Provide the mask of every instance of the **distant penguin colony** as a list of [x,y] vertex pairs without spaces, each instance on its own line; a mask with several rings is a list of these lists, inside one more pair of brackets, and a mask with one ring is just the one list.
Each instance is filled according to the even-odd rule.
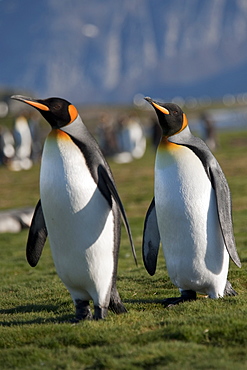
[[241,263],[236,249],[232,224],[230,191],[225,177],[219,164],[204,142],[191,134],[186,116],[178,105],[170,103],[159,103],[150,98],[146,98],[156,112],[162,131],[162,137],[157,151],[155,163],[155,173],[154,196],[147,213],[144,226],[143,239],[143,258],[145,266],[150,275],[155,274],[159,246],[161,241],[167,268],[170,279],[179,289],[181,293],[180,297],[165,299],[164,304],[169,307],[187,300],[195,300],[197,292],[207,295],[211,298],[218,298],[227,295],[235,295],[236,293],[227,279],[229,264],[229,255],[237,266],[241,268]]
[[[105,318],[109,309],[118,314],[126,312],[116,287],[117,267],[120,238],[120,212],[126,226],[135,260],[136,256],[129,226],[125,212],[114,183],[110,169],[103,156],[96,141],[92,137],[83,123],[75,106],[63,99],[57,98],[50,98],[43,100],[16,95],[11,98],[25,103],[37,109],[48,122],[52,129],[45,142],[42,158],[40,178],[40,190],[41,198],[36,207],[29,233],[27,244],[27,260],[31,266],[36,266],[40,258],[46,239],[48,234],[55,267],[60,278],[70,293],[76,308],[75,322],[93,318],[97,320]],[[94,305],[94,316],[92,316],[90,308],[90,299]]]

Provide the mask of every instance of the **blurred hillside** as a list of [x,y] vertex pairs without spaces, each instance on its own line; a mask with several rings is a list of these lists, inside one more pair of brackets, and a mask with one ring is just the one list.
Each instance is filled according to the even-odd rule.
[[1,0],[0,5],[0,48],[1,52],[0,71],[0,86],[23,89],[41,97],[60,96],[76,103],[130,103],[141,94],[170,100],[178,95],[186,99],[193,97],[202,99],[219,98],[227,94],[237,95],[246,91],[247,81],[246,69],[247,65],[247,2],[227,0],[186,0],[182,1],[156,0],[93,0],[89,1],[79,0],[46,0],[34,2],[30,0]]

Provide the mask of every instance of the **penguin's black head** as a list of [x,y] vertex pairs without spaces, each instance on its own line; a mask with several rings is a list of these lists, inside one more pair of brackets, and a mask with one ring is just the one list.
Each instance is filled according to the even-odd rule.
[[77,109],[70,103],[64,99],[54,97],[42,100],[43,99],[37,99],[37,100],[19,95],[15,95],[10,98],[21,101],[34,107],[38,110],[51,126],[51,127],[56,129],[67,125],[75,120],[78,115]]
[[155,101],[148,97],[145,98],[146,102],[147,101],[152,105],[155,110],[158,117],[158,120],[161,127],[162,128],[163,136],[168,137],[169,137],[176,134],[180,132],[187,126],[188,122],[186,116],[182,110],[178,105],[171,103],[160,103]]

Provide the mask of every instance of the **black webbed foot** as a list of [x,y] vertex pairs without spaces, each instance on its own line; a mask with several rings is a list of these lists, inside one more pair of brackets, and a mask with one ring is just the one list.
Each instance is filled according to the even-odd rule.
[[92,314],[90,310],[90,308],[89,301],[82,301],[78,299],[78,300],[75,301],[76,314],[74,318],[69,321],[72,323],[78,323],[83,320],[92,320]]
[[174,306],[175,305],[182,303],[186,301],[191,301],[196,300],[196,292],[191,290],[182,290],[181,295],[180,297],[167,298],[162,302],[166,308],[170,308]]
[[235,296],[239,294],[233,289],[233,288],[230,282],[227,280],[224,292],[224,296]]
[[95,320],[99,320],[103,319],[107,316],[108,310],[108,308],[101,307],[97,306],[94,306],[94,314],[93,319]]

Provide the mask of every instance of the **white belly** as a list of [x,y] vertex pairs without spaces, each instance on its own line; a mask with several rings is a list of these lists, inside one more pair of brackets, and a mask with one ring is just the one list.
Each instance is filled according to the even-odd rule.
[[105,301],[111,287],[114,261],[113,256],[114,243],[113,214],[107,202],[99,190],[91,175],[83,157],[79,149],[65,133],[54,137],[54,133],[45,143],[41,168],[40,189],[42,206],[47,227],[53,259],[58,275],[71,293],[73,300],[78,299],[84,300],[93,299],[95,305],[105,306],[107,302]]
[[181,289],[197,291],[209,295],[213,298],[223,295],[228,271],[229,257],[224,244],[217,213],[215,193],[200,160],[189,148],[173,145],[169,146],[169,150],[159,149],[157,154],[155,168],[155,199],[158,223],[165,258],[169,275],[173,283]]

